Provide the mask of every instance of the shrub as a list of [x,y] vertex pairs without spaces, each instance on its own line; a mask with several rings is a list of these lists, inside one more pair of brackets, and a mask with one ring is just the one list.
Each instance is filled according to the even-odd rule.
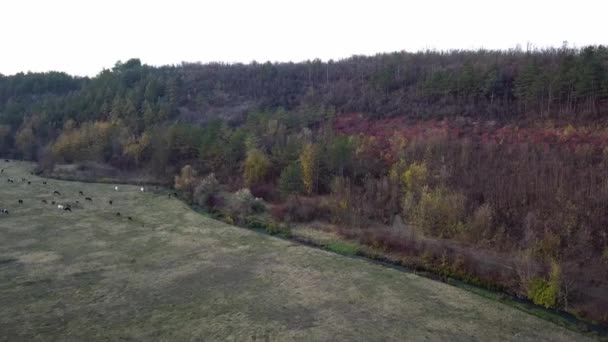
[[290,231],[289,227],[283,224],[272,221],[268,221],[253,217],[248,217],[244,219],[245,224],[248,228],[255,229],[263,230],[271,235],[281,235],[287,237],[290,235]]
[[231,200],[229,206],[232,212],[236,214],[236,216],[242,218],[247,216],[251,214],[253,210],[253,205],[255,198],[251,193],[249,189],[244,188],[239,190],[233,195]]
[[254,213],[262,213],[266,211],[266,206],[263,201],[262,199],[256,197],[253,202],[252,205],[252,209]]
[[273,201],[277,199],[277,192],[274,185],[272,184],[265,184],[259,183],[261,184],[256,184],[251,186],[250,189],[251,193],[256,197],[262,198],[263,200],[268,201]]
[[287,213],[287,206],[284,204],[279,204],[271,207],[271,214],[274,219],[278,221],[282,221],[285,220]]
[[297,200],[294,196],[290,196],[285,204],[286,207],[287,217],[286,217],[288,221],[301,222],[308,222],[315,218],[315,208],[308,203],[305,203]]
[[474,241],[478,241],[484,239],[489,239],[491,238],[493,223],[494,213],[493,209],[489,204],[485,203],[477,208],[470,219],[468,227],[469,229],[467,233],[469,238]]
[[214,202],[213,199],[216,195],[219,190],[219,183],[213,172],[207,176],[198,184],[194,190],[194,200],[199,206],[204,207],[209,207]]
[[465,197],[461,194],[440,189],[436,189],[431,192],[424,191],[420,200],[415,208],[414,221],[419,228],[425,233],[435,236],[446,237],[452,236],[461,229],[462,225],[461,221],[465,210]]
[[324,246],[329,250],[339,254],[346,255],[356,255],[359,251],[359,247],[355,244],[338,241],[334,241],[336,242],[331,242]]
[[179,175],[174,176],[174,185],[175,189],[188,192],[191,192],[195,182],[196,178],[196,171],[189,165],[185,165],[181,170]]
[[528,296],[535,304],[543,306],[547,308],[556,308],[558,304],[558,300],[560,295],[561,269],[557,263],[553,262],[551,268],[551,273],[548,281],[541,277],[536,277],[531,280],[528,286]]

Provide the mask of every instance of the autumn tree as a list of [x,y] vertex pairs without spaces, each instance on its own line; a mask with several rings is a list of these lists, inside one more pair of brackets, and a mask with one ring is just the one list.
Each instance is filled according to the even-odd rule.
[[250,186],[264,180],[270,166],[268,158],[263,152],[256,148],[248,150],[246,159],[244,163],[244,174],[243,176],[246,184]]
[[297,196],[304,188],[302,173],[302,168],[299,162],[293,162],[286,167],[281,173],[279,180],[279,187],[281,192],[284,196],[295,195]]
[[127,141],[123,145],[123,155],[125,156],[134,163],[135,167],[138,167],[144,157],[144,153],[150,144],[150,140],[149,134],[145,133],[138,137],[133,136],[129,137]]
[[174,185],[175,189],[181,191],[189,200],[192,199],[193,192],[197,184],[197,172],[193,169],[191,165],[185,165],[180,171],[180,173],[174,177]]
[[310,195],[317,191],[318,181],[319,162],[317,155],[317,149],[315,145],[311,144],[306,144],[303,148],[300,154],[299,159],[299,165],[301,166],[302,180],[304,192],[309,195]]
[[26,159],[32,159],[35,154],[36,143],[36,139],[33,131],[30,125],[26,125],[19,130],[16,135],[15,140],[16,145],[18,149],[22,156]]

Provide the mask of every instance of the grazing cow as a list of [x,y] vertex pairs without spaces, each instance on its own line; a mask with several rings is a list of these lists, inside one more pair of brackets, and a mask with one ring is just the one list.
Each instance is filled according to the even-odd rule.
[[79,195],[84,195],[82,191],[79,191]]
[[48,183],[45,181],[43,181],[43,184],[46,185]]
[[115,186],[114,189],[116,192],[118,190],[118,186]]
[[9,178],[8,180],[7,178],[7,182],[11,183],[15,183],[14,182],[13,180]]
[[61,210],[62,209],[64,209],[64,206],[60,204],[56,206],[58,207],[57,208]]
[[53,194],[60,195],[61,195],[59,191],[55,190],[53,193]]
[[43,204],[44,203],[48,203],[46,199],[42,199]]
[[107,202],[111,205],[114,203],[112,202],[114,201],[110,200]]
[[20,200],[19,198],[18,203],[23,204],[23,200],[21,198]]
[[54,201],[52,201],[51,204],[55,205],[57,203]]
[[68,206],[67,206],[62,210],[66,211],[70,211],[71,213],[71,208]]
[[116,216],[121,216],[120,212],[118,212],[117,211]]
[[127,220],[132,220],[132,217],[130,216],[126,217],[129,219]]
[[26,183],[29,185],[31,185],[31,182],[29,181]]
[[5,214],[9,214],[9,211],[6,209],[1,209],[0,212],[4,213]]
[[85,197],[85,200],[90,201],[92,201],[92,198],[90,197]]

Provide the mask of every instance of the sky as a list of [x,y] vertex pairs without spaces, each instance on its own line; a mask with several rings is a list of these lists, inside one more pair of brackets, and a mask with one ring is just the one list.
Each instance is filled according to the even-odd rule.
[[414,1],[382,0],[364,1],[298,0],[146,1],[122,0],[1,0],[0,5],[0,74],[9,75],[19,72],[56,70],[82,76],[94,76],[104,68],[110,68],[119,60],[138,58],[150,65],[178,64],[182,62],[203,62],[300,61],[317,58],[324,60],[345,58],[357,54],[373,55],[380,52],[487,48],[492,49],[506,49],[531,44],[536,47],[561,46],[565,40],[572,46],[608,44],[608,0],[512,0],[508,1],[478,0],[436,0]]

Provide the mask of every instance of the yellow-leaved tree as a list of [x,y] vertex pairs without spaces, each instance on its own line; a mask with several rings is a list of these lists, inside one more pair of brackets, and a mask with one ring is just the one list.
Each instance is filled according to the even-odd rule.
[[318,166],[317,149],[315,145],[311,144],[306,144],[302,150],[299,157],[300,164],[302,171],[302,180],[304,191],[307,195],[311,195],[316,190],[318,182]]
[[123,155],[133,162],[136,167],[138,167],[144,156],[145,149],[150,145],[150,138],[147,133],[143,133],[140,137],[130,136],[125,142],[122,147],[123,151]]
[[244,165],[244,178],[247,185],[249,186],[261,181],[264,179],[267,173],[270,166],[270,163],[267,157],[263,152],[256,148],[252,148],[247,152],[247,156]]
[[191,198],[194,188],[197,184],[196,172],[191,165],[185,165],[181,170],[179,175],[175,176],[174,181],[174,186],[176,190],[179,190],[184,192],[188,198]]

